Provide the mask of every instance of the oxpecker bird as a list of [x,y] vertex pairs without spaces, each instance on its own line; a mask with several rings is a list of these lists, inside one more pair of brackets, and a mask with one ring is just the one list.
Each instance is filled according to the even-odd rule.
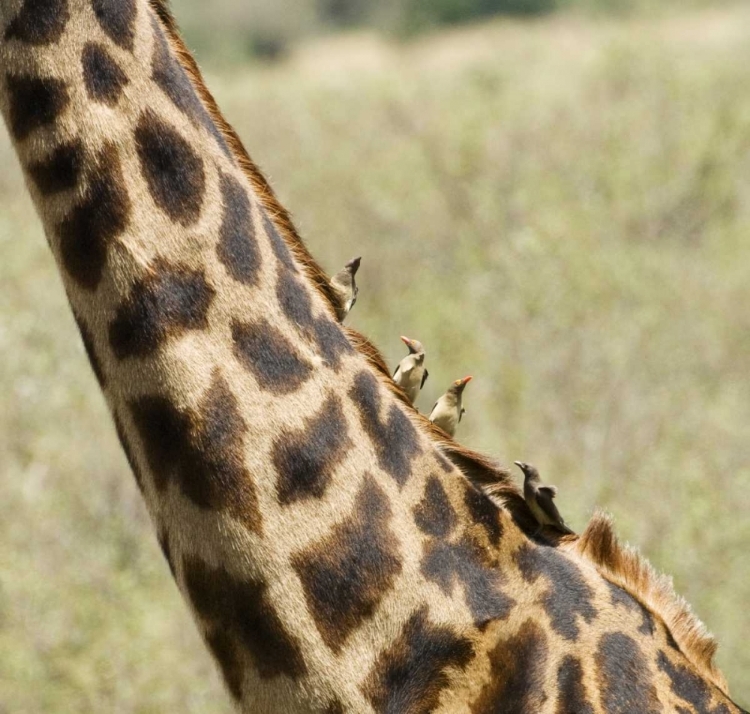
[[359,290],[356,284],[355,277],[361,262],[361,258],[357,257],[348,262],[343,269],[331,278],[330,283],[331,286],[339,298],[339,303],[336,307],[337,317],[342,323],[356,302]]
[[402,336],[400,339],[407,345],[409,353],[398,365],[393,376],[395,382],[407,395],[413,404],[429,376],[424,364],[426,354],[422,344],[418,341]]
[[470,375],[453,383],[446,393],[441,396],[434,406],[429,416],[429,420],[445,431],[449,436],[453,437],[465,411],[462,405],[462,398],[463,392],[467,384],[473,379]]
[[574,535],[573,531],[566,525],[553,500],[557,494],[556,486],[547,486],[542,483],[538,470],[532,465],[522,462],[516,461],[515,464],[521,469],[525,476],[524,487],[524,495],[526,502],[539,524],[539,531],[545,526],[551,526],[564,534]]

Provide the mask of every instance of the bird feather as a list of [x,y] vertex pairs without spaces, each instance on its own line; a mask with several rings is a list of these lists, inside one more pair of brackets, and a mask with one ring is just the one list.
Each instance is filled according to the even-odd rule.
[[557,495],[557,490],[556,486],[546,485],[544,486],[540,486],[538,490],[541,492],[548,492],[549,498],[554,499]]

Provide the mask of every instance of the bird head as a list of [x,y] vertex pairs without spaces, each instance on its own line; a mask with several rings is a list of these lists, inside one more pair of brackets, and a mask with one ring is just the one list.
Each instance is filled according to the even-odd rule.
[[464,390],[467,385],[473,378],[472,376],[467,376],[454,382],[451,388],[455,391],[456,394],[461,394]]
[[361,257],[357,257],[347,262],[345,267],[349,272],[352,276],[355,276],[360,266],[361,261]]
[[410,338],[401,335],[401,339],[409,350],[410,354],[414,354],[418,355],[420,354],[424,355],[424,349],[422,345],[419,341],[410,339]]
[[518,466],[527,478],[539,478],[539,474],[537,470],[533,465],[524,462],[517,461],[513,462]]

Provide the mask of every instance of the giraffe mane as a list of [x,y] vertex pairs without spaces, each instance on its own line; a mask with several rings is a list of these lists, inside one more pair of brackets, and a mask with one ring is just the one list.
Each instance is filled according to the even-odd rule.
[[718,644],[686,600],[675,592],[672,578],[658,572],[637,549],[621,542],[615,533],[612,516],[600,510],[596,510],[583,534],[562,544],[563,549],[577,554],[591,561],[605,578],[626,591],[651,613],[661,618],[681,652],[701,673],[726,694],[728,689],[726,680],[714,662]]
[[177,59],[182,66],[215,125],[225,140],[234,158],[251,185],[262,206],[272,219],[294,257],[301,266],[306,277],[321,294],[334,317],[338,299],[330,285],[328,277],[309,252],[297,230],[288,211],[282,205],[265,177],[250,157],[236,132],[224,117],[214,97],[207,87],[197,63],[186,46],[180,34],[177,23],[171,11],[169,0],[149,0],[150,5],[158,18],[175,53]]
[[[598,510],[581,536],[555,536],[555,545],[591,561],[604,578],[625,590],[651,612],[662,619],[682,652],[707,677],[723,691],[727,689],[726,681],[713,662],[718,645],[685,600],[675,593],[671,579],[657,573],[651,564],[635,549],[622,544],[616,536],[611,518]],[[279,201],[267,180],[250,157],[236,132],[223,116],[214,97],[206,86],[197,63],[185,45],[167,0],[148,0],[162,26],[177,58],[263,207],[272,218],[282,237],[313,286],[321,294],[331,314],[335,318],[338,299],[330,285],[328,276],[307,249],[288,212]],[[395,384],[382,354],[372,342],[354,329],[342,326],[350,343],[364,358],[381,383],[408,409],[409,416],[420,432],[427,435],[440,453],[478,489],[487,495],[497,507],[505,509],[528,537],[537,530],[538,524],[528,507],[522,493],[507,469],[491,458],[458,444],[415,409],[402,389]]]

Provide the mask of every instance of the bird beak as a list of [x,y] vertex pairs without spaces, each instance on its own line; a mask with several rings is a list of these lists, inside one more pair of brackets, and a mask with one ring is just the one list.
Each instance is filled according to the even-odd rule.
[[456,386],[462,391],[466,386],[473,378],[472,376],[468,376],[456,381]]
[[410,352],[410,353],[414,353],[415,351],[413,347],[413,341],[409,338],[405,336],[401,336],[400,338],[408,348]]
[[357,272],[360,266],[361,261],[361,257],[357,257],[348,262],[345,266],[350,272],[354,276]]
[[514,461],[514,464],[518,466],[524,473],[526,464],[523,462],[518,461]]

